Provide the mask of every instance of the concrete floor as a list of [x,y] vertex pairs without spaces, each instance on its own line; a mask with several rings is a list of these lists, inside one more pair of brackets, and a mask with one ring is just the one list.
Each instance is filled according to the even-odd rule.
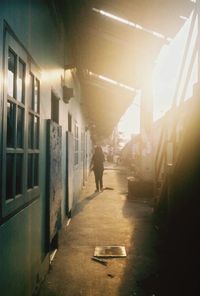
[[[112,187],[114,190],[105,189],[102,193],[94,193],[95,187],[93,174],[91,174],[84,189],[83,190],[69,226],[64,226],[60,234],[59,245],[59,249],[52,264],[50,271],[42,285],[40,291],[39,296],[125,296],[135,296],[156,295],[152,289],[145,289],[139,283],[156,272],[157,267],[155,250],[156,238],[156,234],[152,224],[152,216],[153,210],[148,201],[135,201],[127,197],[127,175],[125,170],[113,166],[107,168],[104,172],[104,187]],[[126,247],[127,254],[127,258],[119,258],[107,259],[107,267],[90,259],[94,252],[95,246],[103,246],[105,245],[122,245]]]

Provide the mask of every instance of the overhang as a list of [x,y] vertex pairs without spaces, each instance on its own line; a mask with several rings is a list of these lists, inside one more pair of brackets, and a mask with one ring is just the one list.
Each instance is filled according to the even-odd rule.
[[[97,76],[101,75],[131,88],[144,90],[152,76],[152,70],[156,61],[156,58],[162,46],[170,41],[175,36],[189,16],[194,7],[195,3],[189,0],[103,0],[84,0],[78,1],[63,0],[62,5],[63,19],[64,17],[66,28],[66,42],[71,42],[71,58],[79,70],[83,92],[83,103],[92,126],[93,126],[96,134],[107,136],[112,130],[133,100],[135,95],[134,92],[127,91],[117,85],[102,82]],[[84,74],[89,72],[96,73],[95,79]],[[109,14],[115,17],[110,17],[105,13]]]

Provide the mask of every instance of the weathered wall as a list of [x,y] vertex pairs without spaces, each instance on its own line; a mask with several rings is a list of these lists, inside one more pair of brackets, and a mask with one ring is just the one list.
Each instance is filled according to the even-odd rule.
[[[51,19],[48,8],[42,1],[11,1],[1,1],[0,6],[0,69],[1,76],[3,79],[3,48],[4,44],[3,35],[5,21],[28,52],[35,61],[41,70],[58,69],[59,75],[55,76],[55,80],[44,84],[41,78],[41,101],[40,146],[40,198],[26,207],[0,226],[0,289],[6,296],[15,295],[31,295],[35,287],[41,264],[43,262],[45,254],[45,184],[45,169],[46,165],[45,161],[46,147],[46,126],[45,119],[50,117],[50,101],[51,85],[53,82],[53,86],[61,95],[60,84],[60,75],[63,64],[63,51],[59,41],[59,33]],[[1,82],[1,94],[0,101],[2,105],[3,99],[2,89],[3,85]],[[2,123],[2,111],[0,114],[1,118],[0,122]]]
[[[0,224],[0,290],[6,296],[14,295],[25,296],[31,295],[40,276],[41,270],[47,271],[48,265],[48,255],[46,252],[46,234],[47,230],[46,215],[47,200],[46,191],[46,159],[47,143],[46,139],[47,129],[47,119],[51,119],[51,96],[52,90],[59,99],[59,123],[62,127],[62,175],[62,188],[63,194],[61,202],[61,206],[62,222],[65,218],[66,196],[66,132],[68,129],[68,111],[72,116],[72,126],[75,120],[79,128],[79,163],[74,169],[74,200],[77,200],[83,181],[83,163],[81,159],[81,131],[85,131],[86,122],[82,113],[80,105],[81,95],[79,83],[77,79],[76,73],[72,74],[66,79],[66,83],[74,88],[74,95],[69,104],[65,104],[62,100],[62,85],[64,77],[64,58],[67,62],[67,57],[64,57],[64,40],[63,29],[53,20],[45,1],[33,0],[2,0],[0,3],[0,110],[0,142],[2,138],[3,127],[2,122],[3,114],[2,110],[3,100],[3,57],[4,41],[3,34],[5,21],[7,23],[20,42],[36,63],[39,68],[40,74],[40,95],[41,99],[40,106],[40,152],[39,173],[40,195],[38,199],[31,203],[26,207],[15,215]],[[2,151],[0,151],[0,155],[2,158]],[[72,132],[74,136],[74,130]]]

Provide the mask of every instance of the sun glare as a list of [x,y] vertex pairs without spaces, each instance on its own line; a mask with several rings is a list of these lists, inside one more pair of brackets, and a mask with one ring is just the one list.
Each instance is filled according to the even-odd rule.
[[64,71],[64,70],[60,68],[60,69],[45,70],[47,71],[43,70],[41,73],[41,78],[43,82],[51,82],[51,83],[56,81],[60,79],[61,75],[63,75]]
[[[185,22],[182,28],[178,33],[172,42],[168,45],[163,46],[159,55],[156,62],[153,75],[154,101],[154,120],[156,120],[163,116],[171,107],[174,101],[177,106],[181,100],[186,100],[192,96],[193,88],[194,83],[197,82],[197,70],[198,66],[196,48],[197,33],[198,25],[197,17],[193,12],[189,19],[185,21]],[[190,31],[192,28],[192,34],[190,34],[190,41],[191,42],[187,43],[188,36]],[[195,18],[193,23],[193,18]]]
[[140,132],[140,105],[141,95],[141,91],[139,91],[137,95],[135,97],[131,105],[130,106],[121,118],[118,124],[118,131],[121,135],[125,143],[129,141],[133,135],[141,133]]
[[118,86],[127,90],[131,92],[136,92],[136,94],[139,90],[130,86],[124,84],[120,82],[114,80],[105,76],[101,75],[99,75],[90,71],[87,73],[92,77],[98,79],[99,79],[108,83],[111,84]]

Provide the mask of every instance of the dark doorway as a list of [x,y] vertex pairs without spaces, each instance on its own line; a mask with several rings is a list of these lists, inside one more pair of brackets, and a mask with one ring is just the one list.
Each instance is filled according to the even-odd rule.
[[67,131],[66,134],[66,198],[66,214],[68,218],[71,218],[71,213],[73,202],[73,179],[74,173],[73,175],[74,165],[74,145],[73,143],[74,141],[72,133],[69,131]]
[[58,124],[59,124],[59,99],[52,90],[51,95],[51,119]]
[[68,131],[71,132],[72,132],[72,117],[70,113],[68,113]]

